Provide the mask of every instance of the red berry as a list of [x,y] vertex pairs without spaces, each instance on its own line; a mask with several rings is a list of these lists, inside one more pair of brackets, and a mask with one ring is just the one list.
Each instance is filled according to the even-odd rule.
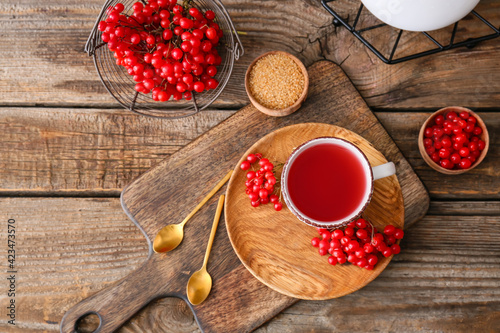
[[213,11],[209,10],[208,9],[205,13],[205,18],[208,20],[214,20],[215,18],[215,13]]
[[465,119],[465,120],[469,118],[469,113],[465,111],[463,111],[459,113],[460,118]]
[[367,225],[366,220],[365,220],[361,218],[357,220],[356,220],[355,224],[359,229],[363,229],[366,228]]
[[347,260],[349,262],[354,264],[355,263],[358,261],[358,258],[352,253],[348,255]]
[[461,158],[459,154],[457,153],[453,153],[450,157],[450,161],[454,164],[458,164],[461,160]]
[[262,198],[267,198],[268,194],[268,191],[265,189],[260,189],[259,193],[259,197]]
[[435,163],[439,163],[440,159],[441,160],[440,156],[438,152],[433,152],[435,153],[432,153],[430,157],[431,157],[431,158]]
[[397,239],[402,239],[404,236],[404,231],[401,229],[397,228],[394,234],[394,237]]
[[205,88],[205,86],[203,82],[198,82],[194,83],[194,90],[199,93],[203,92]]
[[392,255],[393,254],[390,248],[386,248],[386,249],[382,251],[382,255],[385,257],[388,257]]
[[270,202],[275,203],[279,202],[279,197],[277,195],[273,194],[271,195],[270,196]]
[[254,163],[257,161],[257,156],[256,158],[255,154],[249,154],[247,157],[247,161],[253,164]]
[[352,240],[349,237],[345,236],[343,236],[340,240],[341,245],[345,246]]
[[331,233],[327,230],[326,230],[322,232],[321,235],[322,239],[326,239],[326,240],[330,241],[331,237]]
[[320,241],[321,240],[317,237],[314,237],[313,239],[312,237],[311,244],[314,247],[319,247]]
[[363,258],[367,255],[366,254],[363,249],[357,249],[359,250],[355,250],[355,255],[359,258]]
[[248,170],[250,167],[250,163],[247,161],[243,161],[240,166],[241,169],[244,170]]
[[435,121],[436,125],[442,125],[444,121],[444,119],[443,115],[437,115],[434,121]]
[[349,251],[354,251],[358,249],[359,248],[359,244],[358,241],[353,240],[348,243],[348,247]]
[[344,234],[349,237],[353,237],[355,233],[354,228],[350,227],[349,227],[344,230]]
[[246,175],[247,179],[249,179],[250,180],[255,178],[256,176],[255,172],[253,171],[249,171],[249,173],[248,171]]
[[455,112],[451,111],[452,112],[448,112],[446,115],[446,117],[448,120],[452,120],[456,118],[457,116],[457,114]]
[[[254,192],[250,192],[248,195],[251,201],[258,201],[259,199],[259,198],[258,194]],[[246,189],[249,190],[251,189]]]
[[465,158],[460,161],[459,166],[462,169],[467,169],[471,167],[472,163],[468,158]]
[[463,157],[467,157],[470,153],[470,152],[469,148],[465,147],[462,147],[459,151],[459,155]]
[[210,28],[206,30],[205,34],[208,39],[212,40],[216,38],[217,37],[217,33],[215,29],[214,28]]
[[341,247],[341,245],[339,241],[340,240],[338,240],[334,238],[330,242],[330,248],[335,249],[337,249]]
[[376,264],[378,261],[378,259],[376,255],[371,254],[369,255],[368,255],[367,259],[367,263],[372,266],[376,265]]
[[189,14],[194,18],[199,18],[200,16],[200,12],[196,7],[195,9],[194,7],[189,9]]
[[390,245],[395,243],[396,242],[396,238],[392,235],[386,237],[386,241],[387,245]]
[[338,261],[336,260],[338,259],[333,256],[329,256],[328,261],[329,264],[332,265],[336,265]]
[[479,150],[481,151],[485,149],[486,145],[484,141],[482,140],[478,140],[477,142]]
[[450,155],[450,150],[446,148],[441,148],[438,153],[440,158],[445,159],[447,159]]
[[259,162],[259,164],[262,168],[263,167],[268,163],[269,163],[269,160],[266,158],[261,158]]
[[334,248],[331,254],[336,257],[338,258],[341,257],[345,256],[344,252],[339,248],[336,248],[335,250]]
[[358,267],[362,267],[362,268],[366,266],[368,263],[366,258],[363,258],[359,259],[356,263],[356,264]]
[[321,246],[318,250],[319,254],[322,256],[326,255],[328,252],[329,251],[325,248],[321,248]]
[[329,248],[329,241],[323,239],[323,240],[320,241],[319,246],[321,248],[325,248],[325,249]]
[[362,229],[358,229],[356,232],[356,236],[360,239],[364,239],[368,237],[368,234],[366,230]]
[[343,231],[339,229],[337,229],[333,231],[333,238],[340,240],[340,239],[345,236],[344,235]]
[[384,234],[390,236],[388,235],[393,235],[395,233],[396,229],[396,227],[392,225],[387,225],[386,227],[385,225],[384,231],[383,229]]
[[451,163],[451,161],[447,159],[444,159],[440,161],[441,168],[442,167],[446,169],[451,169],[453,167],[453,163]]
[[192,20],[184,17],[182,18],[180,18],[179,23],[180,27],[187,30],[192,28],[194,24]]
[[367,253],[372,253],[374,249],[374,247],[370,244],[366,243],[368,244],[365,244],[363,248],[366,254]]
[[393,254],[399,254],[400,252],[400,246],[398,244],[394,244],[391,246],[391,250]]

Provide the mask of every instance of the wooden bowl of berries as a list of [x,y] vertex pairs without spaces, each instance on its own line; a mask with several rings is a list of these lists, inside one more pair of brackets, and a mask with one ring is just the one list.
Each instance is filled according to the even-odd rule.
[[166,118],[179,118],[191,115],[204,109],[216,100],[228,82],[234,63],[243,53],[242,45],[227,11],[219,0],[190,0],[178,5],[177,0],[107,0],[104,5],[85,47],[85,51],[94,58],[94,63],[102,82],[110,94],[123,106],[131,111],[148,116]]
[[475,113],[467,108],[459,107],[447,107],[437,111],[428,118],[421,128],[419,135],[418,142],[420,152],[424,160],[431,168],[444,174],[451,175],[461,174],[474,168],[481,163],[487,153],[489,146],[489,135],[485,124],[481,118]]

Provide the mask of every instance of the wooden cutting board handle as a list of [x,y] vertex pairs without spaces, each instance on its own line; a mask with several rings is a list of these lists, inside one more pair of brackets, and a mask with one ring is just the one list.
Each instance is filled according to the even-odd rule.
[[113,285],[85,299],[68,310],[62,320],[61,325],[61,333],[71,333],[76,332],[76,326],[79,320],[90,314],[96,314],[99,318],[100,322],[99,326],[93,333],[108,333],[113,332],[123,325],[128,319],[160,294],[164,290],[169,289],[169,281],[165,281],[164,277],[157,269],[158,265],[152,256],[143,265],[126,277]]

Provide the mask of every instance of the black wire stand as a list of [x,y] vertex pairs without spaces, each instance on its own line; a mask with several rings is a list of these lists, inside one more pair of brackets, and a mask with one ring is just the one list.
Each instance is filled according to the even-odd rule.
[[480,15],[474,9],[471,13],[494,32],[481,37],[472,38],[459,42],[455,42],[459,21],[454,24],[453,30],[448,44],[444,45],[438,41],[427,32],[421,33],[432,42],[437,47],[432,49],[415,53],[410,55],[397,58],[394,58],[400,42],[403,33],[409,31],[399,30],[395,41],[389,53],[385,55],[373,45],[368,39],[363,36],[365,32],[387,26],[385,23],[375,25],[359,29],[356,28],[358,24],[361,14],[365,6],[361,3],[357,13],[352,24],[349,24],[349,17],[343,18],[334,10],[330,4],[338,0],[321,0],[323,7],[334,17],[333,24],[338,27],[343,26],[356,37],[371,51],[381,60],[387,64],[395,64],[419,58],[425,56],[461,47],[473,48],[479,42],[496,38],[500,36],[500,30],[494,26]]

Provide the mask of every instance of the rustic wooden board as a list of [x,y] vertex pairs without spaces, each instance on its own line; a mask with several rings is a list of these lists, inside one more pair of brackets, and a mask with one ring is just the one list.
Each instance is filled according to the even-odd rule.
[[[497,284],[500,274],[500,246],[500,201],[474,201],[444,202],[434,201],[428,215],[407,231],[402,244],[402,251],[376,280],[357,292],[342,298],[326,301],[300,301],[283,311],[258,329],[255,333],[340,332],[350,332],[370,330],[385,332],[393,330],[408,332],[434,331],[447,332],[487,332],[496,330],[500,316],[500,291]],[[59,332],[59,324],[65,312],[74,304],[125,276],[137,268],[146,257],[147,244],[143,235],[123,212],[118,198],[15,198],[0,198],[0,220],[15,218],[19,238],[17,263],[20,282],[16,299],[19,305],[17,326],[8,325],[5,319],[0,321],[0,331],[7,333]],[[128,321],[117,333],[193,333],[200,331],[188,304],[177,298],[169,297],[153,302]],[[0,307],[7,306],[8,299],[3,293],[0,297]],[[484,216],[481,207],[488,207],[493,216]],[[6,243],[6,232],[0,232],[0,243]],[[7,247],[0,247],[0,255],[7,256]],[[90,321],[86,327],[89,333],[95,323]]]
[[[500,72],[490,70],[498,67],[499,39],[485,42],[472,49],[461,49],[388,67],[372,54],[344,28],[336,28],[331,24],[333,19],[317,0],[291,0],[275,2],[259,0],[224,0],[225,5],[232,17],[237,29],[248,34],[241,36],[245,51],[243,58],[236,63],[231,80],[214,107],[238,109],[248,103],[243,84],[244,73],[252,60],[261,53],[278,49],[296,55],[307,65],[324,58],[339,63],[371,107],[392,109],[417,107],[437,109],[447,105],[457,105],[477,107],[497,107],[500,100]],[[91,106],[98,107],[119,106],[101,84],[95,71],[92,59],[83,52],[83,48],[104,0],[49,0],[41,2],[30,0],[3,0],[0,4],[0,28],[2,35],[0,42],[0,91],[3,105]],[[500,26],[500,6],[497,0],[481,0],[478,11],[496,26]],[[477,35],[483,32],[480,24],[475,24],[470,17],[459,28],[460,37]],[[337,3],[340,14],[354,16],[359,5],[359,0],[342,0]],[[429,43],[410,33],[400,44],[407,50],[414,50]],[[396,37],[383,28],[373,32],[376,45],[384,43],[388,36]],[[360,24],[376,23],[374,17],[364,12]],[[444,41],[445,35],[451,32],[446,28],[437,39]]]
[[[316,248],[311,246],[310,239],[318,235],[316,230],[297,219],[286,206],[278,213],[269,205],[263,205],[256,209],[249,204],[249,199],[242,186],[247,179],[246,173],[238,167],[248,154],[258,152],[274,161],[284,163],[293,150],[308,141],[318,137],[335,137],[344,139],[356,145],[366,156],[372,166],[381,165],[388,162],[382,154],[363,138],[352,132],[338,126],[314,123],[306,123],[285,127],[268,134],[253,145],[244,153],[236,166],[227,188],[225,211],[226,226],[229,238],[239,259],[254,276],[269,287],[283,294],[299,299],[316,300],[338,298],[358,290],[372,281],[386,268],[393,256],[386,258],[379,256],[379,261],[373,270],[369,271],[353,265],[340,265],[332,266],[327,264],[326,257],[319,256]],[[363,213],[363,217],[369,220],[377,230],[381,230],[390,223],[400,228],[404,228],[404,206],[401,190],[396,175],[374,181],[373,196],[367,208]]]
[[[0,108],[0,131],[5,134],[0,137],[0,195],[114,196],[118,196],[124,187],[146,171],[234,113],[230,110],[208,110],[188,118],[177,120],[148,119],[120,109],[58,108],[18,108]],[[377,117],[388,132],[427,188],[431,197],[435,199],[500,199],[500,175],[496,166],[500,164],[500,131],[500,112],[484,112],[478,113],[488,126],[491,138],[491,148],[486,158],[477,168],[456,178],[445,176],[431,169],[422,159],[418,151],[417,139],[420,126],[430,114],[426,112],[374,112]]]
[[[425,214],[428,207],[429,198],[421,183],[395,145],[341,69],[331,62],[323,61],[315,64],[309,68],[311,84],[309,96],[301,110],[288,117],[272,118],[264,115],[251,106],[246,107],[185,147],[142,176],[123,191],[122,198],[124,208],[145,234],[149,244],[159,230],[167,223],[178,223],[228,170],[234,166],[246,148],[266,134],[278,128],[296,123],[319,122],[334,124],[353,130],[368,140],[390,160],[396,163],[397,175],[402,188],[406,214],[406,225],[411,225]],[[185,285],[190,274],[201,265],[203,248],[199,246],[210,228],[210,218],[215,210],[213,198],[194,218],[187,227],[184,240],[178,249],[167,254],[152,254],[151,248],[148,259],[142,267],[114,286],[92,296],[69,310],[62,325],[63,331],[69,331],[78,317],[89,311],[100,312],[103,332],[118,328],[133,314],[155,298],[172,295],[184,298]],[[262,286],[240,263],[231,248],[224,227],[219,226],[209,266],[214,282],[214,287],[209,298],[199,306],[193,308],[200,325],[205,331],[245,331],[252,330],[283,309],[296,301]],[[145,288],[137,288],[138,280],[146,282],[141,284]]]

